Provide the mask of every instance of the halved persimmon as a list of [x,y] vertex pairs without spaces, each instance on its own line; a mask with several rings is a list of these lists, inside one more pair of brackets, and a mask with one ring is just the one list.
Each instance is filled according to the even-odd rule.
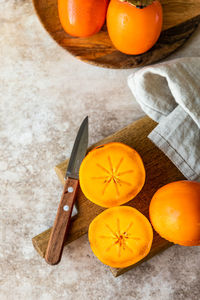
[[149,210],[150,218],[152,224],[154,228],[160,235],[162,237],[176,244],[187,246],[191,246],[200,245],[200,182],[188,181],[179,181],[177,182],[170,183],[160,188],[154,195],[151,201]]
[[133,198],[139,193],[143,186],[145,181],[145,169],[140,155],[132,148],[124,144],[115,142],[102,145],[97,147],[86,156],[82,162],[79,173],[80,185],[83,192],[89,200],[100,206],[109,207],[120,205],[127,202]]
[[89,227],[89,233],[88,231],[90,245],[93,252],[101,262],[112,267],[119,268],[124,268],[134,264],[144,258],[149,252],[151,248],[153,237],[153,232],[151,224],[144,215],[134,208],[127,206],[120,206],[107,209],[96,217],[91,223]]

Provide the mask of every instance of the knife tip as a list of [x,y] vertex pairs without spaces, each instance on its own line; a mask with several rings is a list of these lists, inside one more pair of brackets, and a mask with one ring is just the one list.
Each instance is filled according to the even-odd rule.
[[89,117],[87,115],[83,121],[84,123],[88,123],[89,119]]

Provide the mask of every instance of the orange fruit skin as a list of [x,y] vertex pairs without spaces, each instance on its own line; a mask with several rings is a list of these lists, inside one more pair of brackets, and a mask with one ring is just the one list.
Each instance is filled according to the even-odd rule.
[[58,0],[58,11],[61,24],[64,30],[69,34],[73,36],[80,37],[85,37],[90,36],[98,32],[99,32],[105,21],[108,2],[108,0]]
[[160,235],[160,236],[173,243],[185,246],[196,246],[200,245],[200,183],[192,181],[178,181],[166,185],[160,188],[154,195],[151,201],[149,209],[149,213],[151,222],[154,228]]
[[163,20],[163,16],[162,7],[159,1],[155,0],[152,4],[144,8],[140,9],[134,6],[127,2],[120,2],[120,0],[111,0],[108,7],[107,16],[107,27],[110,38],[115,47],[120,51],[126,54],[135,55],[141,54],[149,50],[157,41],[160,35],[162,27]]
[[79,180],[81,189],[84,194],[89,200],[98,205],[104,207],[111,207],[123,204],[134,198],[140,191],[144,184],[146,175],[142,159],[138,153],[132,148],[122,143],[113,142],[99,146],[89,152],[83,160],[80,167],[79,174]]
[[153,229],[148,219],[136,209],[129,206],[119,206],[107,209],[96,217],[94,218],[89,227],[88,235],[91,248],[96,257],[103,263],[112,267],[119,268],[124,268],[136,263],[145,257],[150,251],[153,239]]

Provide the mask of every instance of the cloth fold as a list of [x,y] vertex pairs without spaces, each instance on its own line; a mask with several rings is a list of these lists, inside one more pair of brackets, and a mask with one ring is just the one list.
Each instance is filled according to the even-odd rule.
[[200,58],[182,58],[159,64],[141,69],[134,74],[130,75],[128,79],[128,84],[137,101],[146,114],[160,124],[149,134],[150,140],[156,144],[171,160],[188,180],[193,180],[200,181]]

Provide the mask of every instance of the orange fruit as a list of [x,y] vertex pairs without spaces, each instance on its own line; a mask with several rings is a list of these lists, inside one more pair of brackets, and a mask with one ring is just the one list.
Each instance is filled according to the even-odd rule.
[[73,36],[80,37],[85,37],[90,36],[98,32],[99,32],[105,21],[108,2],[108,0],[83,0],[85,1],[79,0],[58,0],[58,11],[61,24],[64,30],[69,34]]
[[79,172],[80,187],[87,198],[96,204],[105,207],[110,207],[120,205],[127,202],[133,198],[139,193],[143,186],[145,181],[145,169],[140,155],[132,148],[124,144],[115,142],[102,145],[89,152],[82,162]]
[[123,1],[119,0],[111,0],[108,7],[107,16],[107,25],[108,33],[112,42],[117,49],[122,52],[126,54],[136,55],[141,54],[149,50],[157,41],[160,35],[162,27],[163,19],[162,7],[159,1],[155,0],[146,1],[145,3],[149,2],[150,4],[145,7],[138,7],[132,4],[133,3],[144,2],[144,1],[132,0]]
[[152,224],[154,228],[160,235],[160,236],[173,243],[188,246],[200,245],[200,183],[192,181],[178,181],[166,185],[160,188],[154,195],[151,201],[149,209],[150,219]]
[[96,217],[91,223],[89,227],[89,233],[88,231],[90,245],[93,252],[101,262],[112,267],[119,268],[127,267],[143,259],[149,252],[151,248],[153,237],[153,232],[151,224],[146,217],[134,208],[127,206],[120,206],[107,209]]

